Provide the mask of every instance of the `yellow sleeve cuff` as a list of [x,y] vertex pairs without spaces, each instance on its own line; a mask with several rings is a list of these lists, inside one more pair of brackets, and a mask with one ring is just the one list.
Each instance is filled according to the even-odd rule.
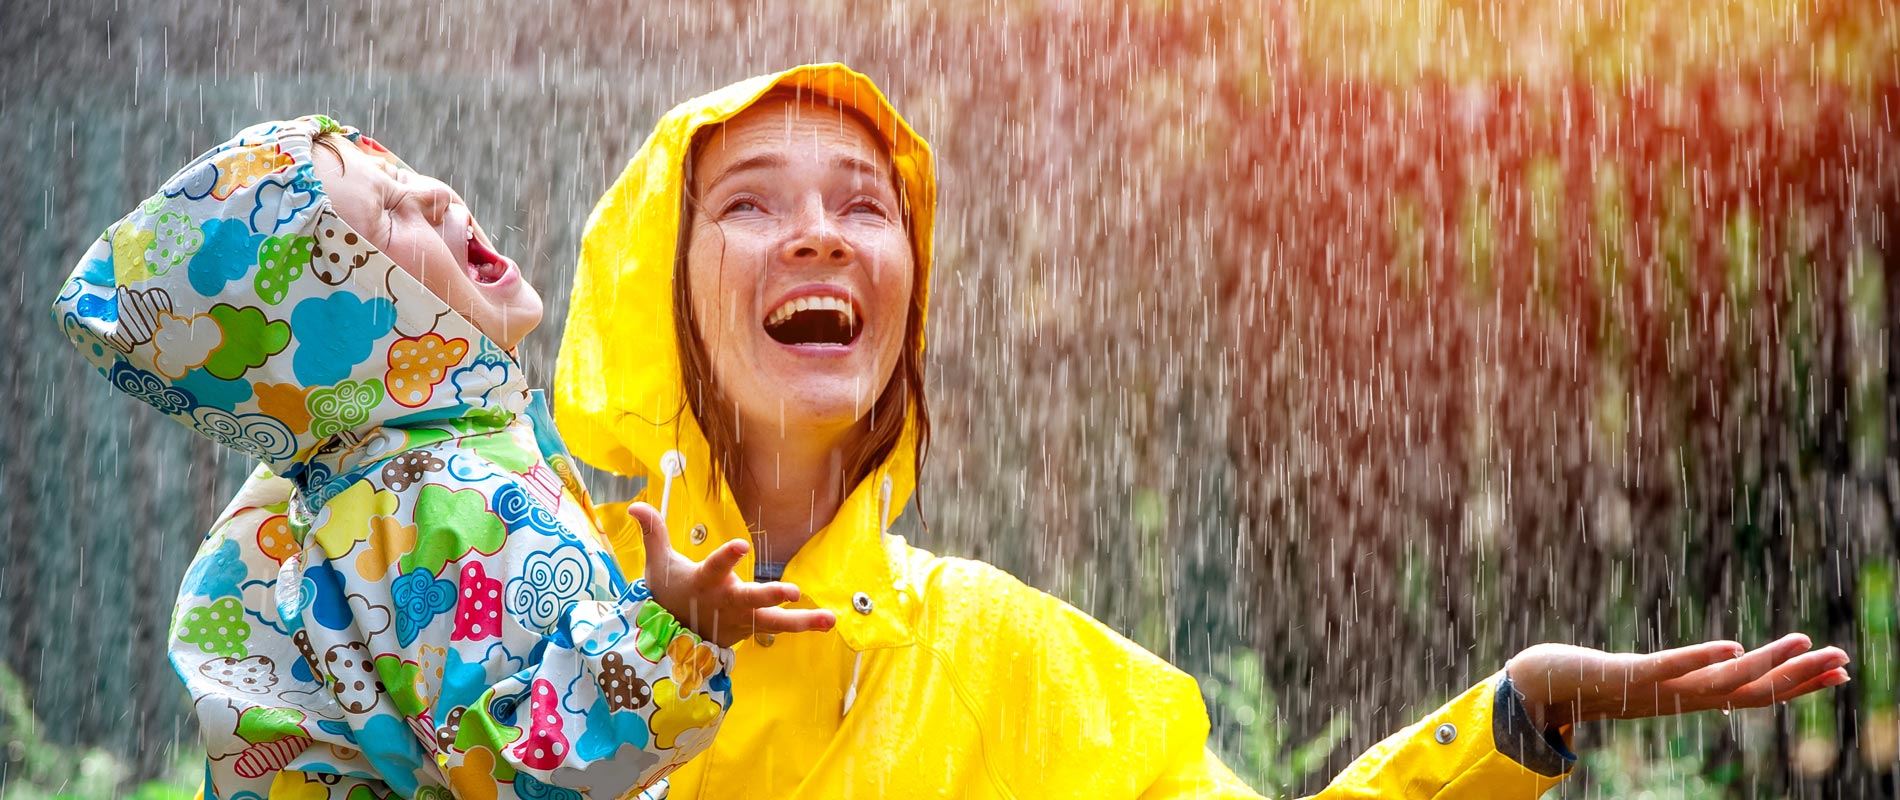
[[1383,740],[1354,761],[1316,800],[1347,800],[1351,798],[1397,797],[1454,800],[1473,798],[1508,800],[1537,798],[1562,781],[1568,772],[1545,776],[1501,751],[1497,738],[1495,713],[1504,675],[1500,671],[1416,723]]

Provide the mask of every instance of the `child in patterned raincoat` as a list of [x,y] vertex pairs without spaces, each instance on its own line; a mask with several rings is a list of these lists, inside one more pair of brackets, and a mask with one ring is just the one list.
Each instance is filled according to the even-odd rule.
[[[69,339],[117,389],[151,405],[170,418],[264,463],[208,534],[179,591],[169,643],[171,662],[191,693],[207,753],[205,798],[616,798],[653,786],[707,745],[733,699],[729,672],[739,616],[765,631],[828,627],[829,612],[769,608],[798,597],[795,587],[739,583],[730,572],[743,550],[721,551],[699,566],[666,549],[670,565],[629,586],[608,556],[583,489],[511,350],[539,318],[539,300],[510,260],[495,253],[459,198],[356,131],[319,116],[253,126],[196,159],[95,242],[61,290],[54,312]],[[727,620],[703,626],[670,611],[727,610]]]

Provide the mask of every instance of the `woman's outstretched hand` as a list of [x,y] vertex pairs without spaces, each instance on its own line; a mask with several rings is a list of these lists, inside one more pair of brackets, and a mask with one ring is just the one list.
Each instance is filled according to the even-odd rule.
[[1762,707],[1848,682],[1848,656],[1836,646],[1811,651],[1812,643],[1806,635],[1791,634],[1748,653],[1736,642],[1715,641],[1647,654],[1612,653],[1564,644],[1541,644],[1526,649],[1511,660],[1505,668],[1535,722],[1546,728],[1600,719],[1623,719],[1662,716],[1706,710]]
[[728,541],[701,562],[692,561],[673,548],[659,511],[645,503],[629,504],[628,512],[641,527],[645,554],[645,578],[654,600],[702,638],[726,648],[754,633],[790,633],[830,630],[835,624],[835,615],[827,609],[782,609],[779,605],[800,599],[798,587],[785,582],[742,582],[732,570],[750,548],[741,540]]

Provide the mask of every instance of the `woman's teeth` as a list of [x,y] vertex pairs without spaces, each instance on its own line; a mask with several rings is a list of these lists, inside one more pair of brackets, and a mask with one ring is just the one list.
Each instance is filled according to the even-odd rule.
[[846,328],[856,329],[855,311],[849,301],[842,298],[827,296],[806,296],[787,301],[772,312],[768,317],[766,322],[767,326],[776,326],[788,320],[792,315],[802,311],[812,310],[837,312],[843,315]]
[[764,326],[768,336],[782,344],[802,345],[848,346],[856,339],[859,329],[856,313],[849,300],[840,297],[819,295],[801,297],[784,302],[769,315]]

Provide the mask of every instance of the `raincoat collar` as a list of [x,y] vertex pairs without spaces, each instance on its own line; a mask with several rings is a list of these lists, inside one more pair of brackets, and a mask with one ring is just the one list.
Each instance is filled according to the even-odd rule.
[[381,146],[327,117],[318,115],[253,125],[192,161],[96,240],[63,286],[53,310],[68,339],[114,386],[206,437],[264,462],[274,473],[293,480],[307,497],[320,499],[338,476],[407,439],[404,431],[503,424],[528,403],[522,369],[514,359],[341,220],[315,173],[311,150],[316,136],[333,133],[380,152]]
[[[743,81],[683,103],[667,113],[598,204],[586,225],[556,372],[554,402],[556,421],[573,455],[613,473],[647,478],[649,499],[667,498],[667,525],[681,551],[698,559],[726,540],[751,536],[725,481],[712,486],[711,451],[685,397],[674,330],[673,279],[680,230],[686,160],[698,130],[728,120],[775,88],[821,95],[864,114],[886,145],[907,203],[920,284],[928,285],[936,192],[932,153],[868,78],[838,63],[804,66]],[[787,564],[786,580],[796,582],[818,606],[835,610],[846,642],[857,650],[908,642],[913,602],[900,598],[907,590],[900,548],[892,549],[885,525],[904,506],[915,486],[917,423],[913,415],[887,459],[847,495],[836,516]],[[661,460],[676,451],[685,465],[668,492]],[[740,563],[741,576],[752,576],[752,555]],[[703,537],[691,532],[703,524]]]

